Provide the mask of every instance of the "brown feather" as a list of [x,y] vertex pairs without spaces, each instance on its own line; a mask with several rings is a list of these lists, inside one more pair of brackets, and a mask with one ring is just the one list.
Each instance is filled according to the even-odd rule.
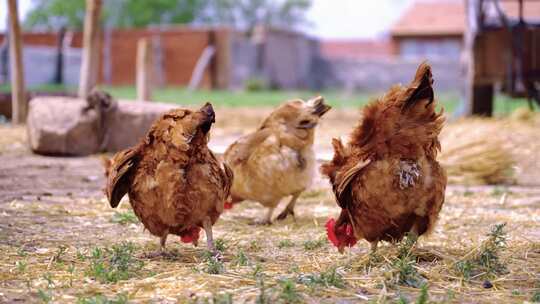
[[154,235],[161,237],[171,234],[182,236],[196,244],[197,240],[192,237],[208,220],[214,225],[223,210],[223,204],[229,193],[233,178],[231,169],[226,165],[220,163],[207,146],[209,129],[214,120],[214,113],[211,105],[207,104],[197,111],[178,109],[167,112],[154,122],[147,135],[138,146],[118,153],[110,163],[107,192],[111,206],[115,207],[122,196],[127,192],[134,211],[147,230]]
[[381,98],[364,107],[361,121],[353,131],[346,148],[338,140],[333,142],[335,153],[332,161],[322,166],[322,173],[328,176],[333,187],[338,205],[344,209],[336,225],[352,224],[356,237],[375,242],[380,240],[393,241],[400,240],[406,232],[412,231],[420,235],[427,233],[433,228],[443,204],[446,184],[446,174],[436,160],[440,145],[438,137],[445,122],[441,112],[435,113],[435,100],[433,94],[431,68],[424,62],[419,67],[413,80],[408,87],[394,86]]
[[116,208],[122,198],[129,191],[132,169],[137,161],[139,149],[136,147],[134,148],[127,149],[118,153],[110,160],[106,164],[107,183],[106,190],[107,197],[112,208]]
[[315,129],[320,117],[330,109],[320,96],[309,101],[293,100],[284,103],[274,110],[261,124],[257,130],[240,138],[227,149],[224,155],[224,159],[234,172],[234,180],[231,189],[231,200],[236,202],[247,199],[258,202],[267,207],[273,208],[286,196],[299,194],[311,185],[314,176],[316,161],[313,146]]

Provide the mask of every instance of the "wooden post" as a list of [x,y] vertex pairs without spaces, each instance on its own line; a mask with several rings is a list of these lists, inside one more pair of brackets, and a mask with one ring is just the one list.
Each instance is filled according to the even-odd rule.
[[136,71],[136,78],[137,100],[142,101],[148,101],[152,98],[151,94],[152,86],[152,57],[150,43],[148,38],[142,38],[138,40],[137,48]]
[[216,74],[216,88],[221,89],[228,89],[230,84],[231,72],[231,68],[232,50],[231,50],[234,33],[228,29],[220,29],[216,31],[215,41],[216,49],[216,58],[215,56],[216,68],[215,70]]
[[482,0],[470,0],[466,2],[466,20],[467,24],[464,42],[465,40],[464,50],[466,58],[466,76],[465,93],[466,101],[464,114],[469,115],[491,116],[493,114],[494,94],[494,87],[492,81],[482,73],[483,69],[481,64],[485,47],[485,42],[481,39],[482,31],[481,33],[483,19],[482,4]]
[[20,124],[25,122],[27,113],[27,103],[25,93],[24,74],[22,58],[22,48],[20,26],[18,17],[17,0],[8,0],[9,20],[9,29],[10,33],[9,38],[10,59],[11,65],[10,64],[12,100],[12,122],[15,124]]
[[86,12],[84,24],[83,43],[83,50],[78,95],[82,98],[86,98],[91,90],[95,85],[97,81],[97,70],[98,59],[97,52],[99,51],[97,47],[99,37],[98,33],[100,12],[101,12],[102,0],[86,0]]

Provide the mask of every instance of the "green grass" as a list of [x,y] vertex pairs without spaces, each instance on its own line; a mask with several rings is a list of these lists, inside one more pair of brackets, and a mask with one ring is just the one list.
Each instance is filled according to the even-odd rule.
[[125,212],[115,212],[111,220],[111,222],[116,223],[123,225],[131,224],[132,223],[138,223],[138,220],[136,216],[133,212],[134,211],[127,211]]
[[[303,90],[291,91],[268,90],[251,92],[245,91],[217,90],[204,90],[190,91],[181,87],[166,87],[153,90],[153,100],[161,102],[174,103],[182,105],[198,105],[210,100],[216,106],[238,107],[240,106],[251,107],[266,106],[273,107],[288,99],[299,98],[306,99],[318,95],[324,96],[329,104],[338,108],[351,107],[358,107],[364,105],[374,98],[383,93],[363,93],[359,92],[349,93],[337,90],[325,90],[320,92]],[[495,101],[495,114],[502,114],[509,113],[517,108],[527,106],[527,101],[523,98],[513,98],[503,95],[497,95]],[[452,113],[459,107],[460,97],[457,92],[441,92],[436,95],[447,113]],[[137,90],[132,86],[104,86],[101,88],[111,93],[116,99],[135,99]],[[49,92],[61,91],[76,92],[76,88],[59,85],[42,85],[30,88],[31,91]],[[6,92],[10,91],[9,85],[3,84],[0,88],[0,92]]]
[[314,289],[321,286],[325,288],[333,287],[340,288],[345,288],[346,284],[341,274],[337,272],[335,267],[333,267],[319,273],[311,274],[302,274],[298,277],[297,281],[310,287]]
[[144,265],[144,263],[135,257],[135,244],[128,242],[122,242],[124,243],[114,245],[110,248],[94,248],[90,257],[91,261],[91,266],[86,270],[87,275],[102,283],[115,283],[119,281],[129,279],[135,276],[140,272]]
[[123,304],[128,303],[128,298],[126,294],[122,293],[111,299],[101,294],[96,295],[91,297],[82,297],[77,299],[77,304]]

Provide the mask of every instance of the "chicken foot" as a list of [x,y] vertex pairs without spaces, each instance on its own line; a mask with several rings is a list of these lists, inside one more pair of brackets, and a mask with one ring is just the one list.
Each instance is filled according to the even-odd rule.
[[293,194],[291,199],[290,201],[284,210],[280,213],[276,219],[279,221],[283,220],[287,218],[289,214],[292,216],[294,221],[296,221],[294,210],[295,205],[298,198],[302,192],[303,191],[300,191]]
[[160,241],[160,250],[163,254],[166,250],[166,242],[168,235],[168,231],[167,231],[161,236]]
[[148,258],[166,257],[172,256],[172,254],[168,253],[166,250],[166,241],[169,233],[167,229],[162,235],[160,238],[160,247],[157,251],[150,253],[146,255],[144,255]]
[[[266,215],[263,219],[256,220],[251,224],[258,225],[271,225],[272,223],[272,215],[275,208],[276,207],[268,207]],[[278,204],[272,204],[275,206]]]
[[209,217],[206,217],[203,221],[203,229],[205,230],[207,241],[207,247],[208,249],[213,255],[216,259],[221,259],[221,254],[220,252],[216,250],[214,243],[213,236],[212,225],[211,221]]

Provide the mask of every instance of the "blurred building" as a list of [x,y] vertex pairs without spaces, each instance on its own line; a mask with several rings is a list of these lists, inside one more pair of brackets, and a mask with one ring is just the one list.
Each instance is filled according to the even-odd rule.
[[[382,91],[396,83],[407,83],[421,61],[427,60],[433,65],[436,89],[458,91],[464,80],[463,58],[464,36],[466,29],[465,0],[423,1],[414,2],[388,31],[388,36],[378,39],[318,40],[296,31],[270,28],[259,28],[251,35],[228,28],[176,26],[140,29],[103,30],[99,43],[99,83],[110,85],[134,85],[135,81],[137,41],[146,37],[152,44],[153,78],[156,85],[171,86],[185,86],[189,84],[194,70],[205,50],[212,49],[213,58],[205,68],[198,87],[209,89],[243,89],[250,80],[261,80],[269,87],[281,89],[309,88],[313,89],[334,88],[368,91]],[[62,68],[63,84],[77,86],[81,59],[81,33],[68,33],[61,37],[56,33],[23,33],[23,50],[26,81],[30,85],[50,83],[57,79],[58,67]],[[524,0],[526,4],[525,16],[527,20],[540,20],[540,1]],[[518,1],[499,1],[504,13],[511,17],[518,16]],[[0,47],[5,36],[0,34]],[[0,70],[8,68],[6,63]]]
[[394,56],[394,47],[391,40],[385,39],[374,40],[362,39],[359,40],[351,39],[342,40],[325,40],[320,43],[321,50],[321,55],[327,58],[334,59],[344,58],[349,59],[375,59],[388,58]]
[[429,58],[433,59],[446,58],[459,59],[463,43],[463,35],[465,31],[465,12],[464,1],[439,1],[435,2],[415,2],[399,19],[392,27],[390,31],[391,38],[395,48],[395,54],[403,58]]

